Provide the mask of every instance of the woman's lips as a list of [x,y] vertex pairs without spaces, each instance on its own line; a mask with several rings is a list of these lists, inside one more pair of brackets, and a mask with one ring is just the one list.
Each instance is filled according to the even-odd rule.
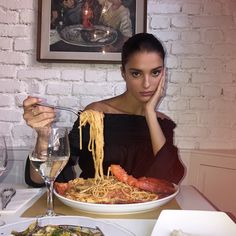
[[147,92],[140,92],[141,96],[148,97],[152,96],[153,94],[153,92],[151,91]]

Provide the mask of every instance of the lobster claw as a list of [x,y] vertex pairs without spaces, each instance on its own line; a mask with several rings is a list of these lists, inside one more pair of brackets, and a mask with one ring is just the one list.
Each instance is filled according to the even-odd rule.
[[150,177],[140,177],[142,178],[138,178],[137,187],[141,188],[142,189],[151,192],[159,194],[171,194],[175,192],[176,190],[173,184],[170,182],[163,179],[159,179]]
[[68,191],[69,185],[68,183],[63,183],[55,182],[54,185],[54,187],[57,193],[61,194],[59,195],[64,195],[66,191],[67,189]]
[[170,182],[166,180],[153,178],[151,177],[142,177],[137,179],[131,175],[128,175],[126,171],[119,165],[114,165],[114,164],[110,166],[110,169],[112,173],[118,180],[131,186],[134,186],[142,190],[158,194],[170,195],[176,191],[175,186]]

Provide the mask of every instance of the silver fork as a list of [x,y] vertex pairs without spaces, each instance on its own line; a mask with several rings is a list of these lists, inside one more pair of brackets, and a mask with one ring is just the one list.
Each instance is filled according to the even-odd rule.
[[43,106],[48,107],[59,110],[63,110],[71,112],[76,115],[79,116],[82,111],[83,110],[79,110],[77,111],[72,108],[64,106],[52,105],[45,103],[38,103],[35,105],[39,106]]
[[[49,107],[54,109],[63,110],[71,112],[76,115],[79,116],[82,111],[83,110],[78,110],[78,111],[70,107],[63,106],[53,105],[47,103],[41,102],[42,103],[37,103],[36,106],[42,106]],[[18,97],[16,97],[17,102],[19,105],[17,106],[22,107],[23,107],[23,104],[22,103]]]

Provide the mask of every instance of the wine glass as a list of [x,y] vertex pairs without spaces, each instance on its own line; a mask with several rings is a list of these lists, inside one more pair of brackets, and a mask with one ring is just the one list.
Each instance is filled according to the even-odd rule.
[[[6,169],[7,163],[7,149],[6,144],[5,137],[0,137],[0,177]],[[2,220],[0,220],[0,226],[4,225],[6,223]]]
[[57,214],[54,212],[53,201],[53,188],[54,182],[56,178],[65,166],[68,161],[70,154],[70,149],[69,145],[68,132],[67,128],[63,127],[42,127],[40,128],[35,128],[36,134],[35,146],[32,152],[30,153],[29,158],[32,165],[35,169],[41,176],[44,180],[45,184],[47,188],[47,208],[46,212],[44,216],[54,216]]

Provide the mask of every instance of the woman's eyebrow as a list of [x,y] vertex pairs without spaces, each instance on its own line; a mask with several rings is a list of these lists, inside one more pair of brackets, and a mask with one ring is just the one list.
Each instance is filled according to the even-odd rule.
[[152,70],[156,70],[164,68],[162,67],[164,66],[159,66],[157,67],[152,69]]
[[[162,67],[164,66],[159,66],[154,68],[150,69],[152,70],[156,70],[164,68]],[[133,68],[129,68],[129,70],[142,71],[141,69]]]
[[138,71],[142,71],[142,70],[135,68],[129,68],[130,72],[132,70]]

